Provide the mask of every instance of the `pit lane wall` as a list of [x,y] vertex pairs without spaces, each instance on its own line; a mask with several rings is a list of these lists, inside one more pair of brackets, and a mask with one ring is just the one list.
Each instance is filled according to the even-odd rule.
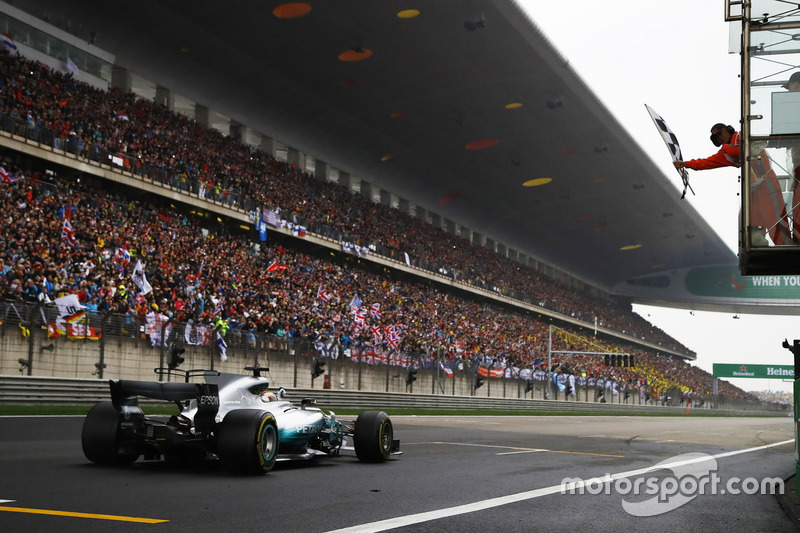
[[[662,391],[656,394],[646,389],[577,385],[574,395],[568,395],[542,376],[530,381],[500,377],[484,377],[482,386],[476,388],[476,375],[471,368],[454,368],[452,378],[437,364],[418,370],[415,381],[408,383],[409,368],[387,364],[354,363],[356,351],[333,351],[334,357],[327,357],[310,343],[272,336],[239,337],[229,332],[226,360],[222,360],[218,344],[214,342],[196,345],[181,343],[185,350],[180,369],[209,369],[232,373],[244,373],[244,367],[257,364],[270,367],[267,376],[275,387],[282,386],[291,391],[304,391],[313,396],[332,395],[341,400],[329,399],[329,405],[341,405],[342,399],[354,394],[379,394],[385,400],[375,401],[378,407],[388,398],[401,398],[401,402],[412,407],[422,397],[487,399],[504,400],[509,406],[517,402],[543,401],[552,408],[558,404],[573,404],[577,407],[606,410],[616,405],[620,408],[685,410],[685,400],[678,391]],[[107,398],[106,383],[108,379],[159,380],[154,369],[166,365],[169,357],[169,346],[154,345],[150,337],[141,333],[134,324],[129,331],[122,323],[116,331],[111,327],[103,328],[106,334],[99,337],[49,336],[45,327],[29,329],[21,324],[9,325],[5,323],[0,329],[0,378],[0,403],[72,403],[97,400],[97,394],[84,397],[81,390],[95,390],[91,383],[103,389],[100,398]],[[758,413],[783,416],[787,410],[773,404],[720,397],[693,399],[692,409],[724,410],[733,413]],[[311,376],[315,360],[325,362],[324,373],[315,379]],[[418,353],[414,364],[420,364],[424,357]],[[168,337],[166,345],[176,342]]]

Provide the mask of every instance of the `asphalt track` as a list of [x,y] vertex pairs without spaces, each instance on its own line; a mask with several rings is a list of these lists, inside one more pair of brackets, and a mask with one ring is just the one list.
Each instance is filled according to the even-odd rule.
[[[555,417],[393,417],[396,438],[400,438],[403,456],[381,465],[360,464],[354,456],[324,457],[308,463],[281,464],[264,477],[234,477],[211,461],[189,469],[142,460],[127,468],[101,468],[86,461],[80,446],[81,417],[0,417],[0,532],[50,531],[87,533],[105,531],[279,532],[374,531],[493,531],[516,532],[547,531],[705,531],[797,531],[772,494],[743,494],[754,489],[745,479],[786,478],[794,471],[794,432],[792,418],[731,418]],[[702,479],[697,464],[706,469],[712,463],[720,484],[698,496],[695,484],[685,483],[684,494],[645,503],[655,495],[632,492],[637,479],[642,492],[650,481],[671,493],[672,482]],[[586,479],[610,475],[611,483],[588,485],[582,494],[562,494],[561,483],[565,477]],[[649,474],[646,469],[664,461],[671,464]],[[740,494],[721,493],[726,487],[741,488]],[[692,452],[713,456],[684,456]]]

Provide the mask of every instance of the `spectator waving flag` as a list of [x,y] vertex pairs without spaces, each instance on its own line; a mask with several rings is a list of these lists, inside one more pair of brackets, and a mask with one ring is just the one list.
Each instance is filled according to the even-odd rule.
[[283,271],[287,269],[287,265],[280,265],[277,261],[273,261],[267,268],[267,271],[272,272],[279,271]]
[[77,242],[74,233],[74,229],[70,221],[71,215],[71,206],[67,211],[65,215],[64,222],[62,226],[61,238],[68,244],[71,246],[76,246]]
[[320,285],[317,292],[317,298],[324,301],[325,302],[329,302],[331,295],[325,290],[321,284]]
[[443,372],[449,377],[453,377],[454,373],[451,367],[441,362],[439,364]]
[[18,49],[17,45],[16,44],[12,38],[7,34],[7,33],[3,35],[2,41],[2,45],[12,51],[17,51]]
[[152,287],[147,280],[145,274],[141,260],[138,259],[132,274],[132,278],[134,282],[140,290],[142,295],[145,295],[152,291]]
[[381,318],[380,303],[375,302],[370,308],[370,313],[372,317],[378,320]]
[[216,334],[217,338],[216,342],[219,352],[220,360],[224,362],[227,358],[226,352],[228,346],[224,339],[222,335],[217,330]]
[[[677,138],[661,116],[657,114],[654,110],[645,104],[647,110],[660,133],[672,157],[673,162],[683,160],[681,149]],[[684,186],[681,199],[685,197],[687,189],[691,191],[693,195],[695,194],[689,183],[688,174],[685,168],[678,169],[678,172],[681,177]]]
[[362,306],[362,301],[358,295],[357,292],[352,299],[350,303],[350,306],[351,312],[356,315],[361,308]]
[[0,167],[0,182],[5,183],[13,183],[20,180],[21,176],[17,176],[4,169],[3,167]]

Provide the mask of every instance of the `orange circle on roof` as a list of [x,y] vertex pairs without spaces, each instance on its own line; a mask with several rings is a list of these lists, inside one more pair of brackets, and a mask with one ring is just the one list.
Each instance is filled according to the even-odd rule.
[[595,183],[604,183],[608,181],[608,179],[606,178],[596,178],[592,181]]
[[401,110],[391,112],[389,116],[394,119],[404,117],[406,114],[406,112]]
[[311,11],[311,7],[309,4],[302,2],[293,2],[280,5],[273,9],[273,14],[274,16],[281,19],[289,19],[302,17]]
[[397,13],[397,18],[408,19],[413,18],[419,16],[420,12],[419,10],[413,9],[406,9],[408,10],[403,10]]
[[489,148],[499,144],[500,141],[497,139],[482,139],[480,140],[473,141],[465,145],[466,150],[479,150]]
[[349,50],[340,54],[338,57],[339,60],[345,62],[354,62],[361,61],[367,59],[372,56],[373,52],[369,49],[362,49],[364,50],[359,52],[354,50]]
[[579,221],[586,221],[591,220],[595,218],[595,215],[593,214],[588,213],[586,214],[580,215],[578,218]]
[[642,244],[630,244],[632,245],[627,245],[620,248],[620,250],[625,251],[637,249],[642,247]]
[[354,86],[358,84],[359,80],[355,78],[352,78],[341,82],[341,86],[347,88]]
[[550,183],[553,179],[549,177],[543,177],[529,180],[523,183],[523,187],[532,187],[544,185]]
[[394,158],[394,154],[385,154],[379,159],[383,162],[389,161],[390,160]]
[[523,106],[523,104],[518,102],[513,102],[515,103],[510,103],[506,105],[505,106],[506,109],[517,109]]

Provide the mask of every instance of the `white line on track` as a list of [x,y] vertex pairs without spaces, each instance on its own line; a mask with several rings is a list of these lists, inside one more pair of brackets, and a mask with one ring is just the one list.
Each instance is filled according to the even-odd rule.
[[[379,521],[329,531],[326,533],[374,533],[397,528],[488,509],[562,492],[563,486],[560,484],[552,486],[508,495],[453,507],[387,519]],[[657,465],[596,478],[602,481],[611,481],[641,475],[656,470],[681,466],[708,460],[708,456],[703,456],[698,458]],[[795,442],[791,439],[775,443],[752,448],[731,451],[710,456],[716,459],[754,452]],[[595,480],[585,480],[586,484]]]
[[0,504],[7,503],[15,502],[17,500],[10,500],[0,499]]
[[516,451],[508,452],[500,452],[495,455],[499,456],[516,454],[533,453],[547,451],[549,450],[539,449],[529,449],[525,450]]

